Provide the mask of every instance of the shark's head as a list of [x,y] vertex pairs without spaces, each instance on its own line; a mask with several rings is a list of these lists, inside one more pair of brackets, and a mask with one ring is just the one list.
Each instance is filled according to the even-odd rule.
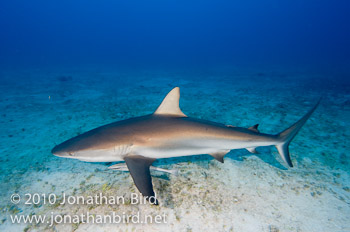
[[119,151],[113,143],[107,138],[102,138],[101,134],[97,134],[89,132],[83,134],[70,139],[56,146],[51,150],[52,154],[59,157],[76,159],[84,161],[93,162],[109,162],[118,161],[118,156],[120,157]]
[[68,158],[72,158],[77,159],[77,154],[87,149],[86,144],[84,147],[84,143],[80,140],[75,139],[78,137],[76,137],[71,139],[70,139],[60,144],[55,146],[52,150],[52,154],[59,157]]

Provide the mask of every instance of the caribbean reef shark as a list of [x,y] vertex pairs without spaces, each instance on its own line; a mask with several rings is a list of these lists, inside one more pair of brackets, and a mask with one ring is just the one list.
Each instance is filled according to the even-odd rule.
[[275,146],[283,160],[289,167],[293,167],[288,147],[292,140],[317,107],[319,102],[298,121],[288,128],[277,134],[271,134],[259,133],[258,124],[249,128],[236,127],[203,120],[196,119],[186,116],[179,107],[180,91],[177,87],[169,92],[155,112],[149,115],[127,119],[102,126],[72,138],[54,147],[51,152],[56,156],[76,159],[89,162],[108,162],[125,161],[135,184],[144,197],[155,197],[150,171],[150,167],[155,159],[205,154],[209,154],[219,161],[224,162],[224,157],[231,149],[245,149],[256,154],[256,148],[263,146]]

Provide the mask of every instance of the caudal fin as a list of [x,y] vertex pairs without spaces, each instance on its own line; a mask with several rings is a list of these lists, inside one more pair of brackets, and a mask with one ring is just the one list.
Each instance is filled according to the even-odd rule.
[[315,110],[319,104],[321,99],[320,99],[314,107],[306,114],[289,128],[283,131],[277,135],[280,142],[281,143],[279,143],[275,145],[282,159],[287,163],[289,167],[293,167],[292,161],[291,161],[289,153],[289,144],[312,114]]

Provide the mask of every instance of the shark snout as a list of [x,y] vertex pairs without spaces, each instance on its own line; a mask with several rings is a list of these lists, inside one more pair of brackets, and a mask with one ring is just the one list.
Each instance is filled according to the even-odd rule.
[[58,156],[59,152],[57,148],[57,146],[55,146],[51,151],[52,154],[56,156]]
[[51,152],[52,154],[59,157],[69,157],[73,156],[73,153],[60,148],[60,145],[56,146],[51,150]]
[[59,157],[64,157],[66,154],[66,152],[60,151],[54,147],[51,151],[52,154]]
[[60,152],[51,153],[54,155],[54,156],[61,157],[66,157],[67,155],[67,153],[62,152],[58,153]]

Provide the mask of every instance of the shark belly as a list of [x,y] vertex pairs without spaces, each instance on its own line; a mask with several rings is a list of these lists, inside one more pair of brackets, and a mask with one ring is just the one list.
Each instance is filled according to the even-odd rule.
[[195,155],[206,154],[215,153],[219,151],[218,149],[212,148],[180,148],[174,149],[168,148],[170,149],[164,148],[142,148],[134,153],[148,158],[152,158],[156,159],[161,158],[169,158],[173,157],[190,156]]
[[133,153],[145,157],[158,159],[159,158],[168,158],[175,157],[196,155],[207,154],[211,154],[236,149],[241,149],[260,146],[267,146],[271,145],[271,142],[265,141],[258,142],[248,141],[238,141],[227,139],[204,138],[206,139],[187,139],[175,141],[175,142],[159,144],[158,146],[141,146],[134,149]]

